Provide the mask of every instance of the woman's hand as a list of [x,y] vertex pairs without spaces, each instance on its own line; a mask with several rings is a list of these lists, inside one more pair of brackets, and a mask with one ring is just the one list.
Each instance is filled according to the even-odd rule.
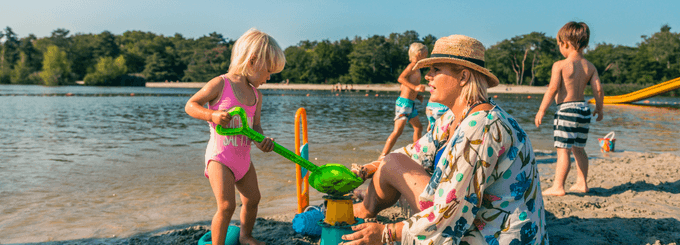
[[231,120],[232,118],[226,110],[220,110],[216,111],[212,111],[214,112],[211,114],[211,121],[214,123],[223,127],[227,127],[227,125]]
[[266,152],[270,152],[273,150],[274,146],[274,139],[270,138],[264,138],[262,142],[258,143],[254,141],[253,141],[255,144],[261,151]]
[[341,239],[349,241],[340,244],[347,245],[382,244],[382,232],[385,226],[381,224],[377,223],[364,223],[351,227],[354,233],[345,235],[343,235]]

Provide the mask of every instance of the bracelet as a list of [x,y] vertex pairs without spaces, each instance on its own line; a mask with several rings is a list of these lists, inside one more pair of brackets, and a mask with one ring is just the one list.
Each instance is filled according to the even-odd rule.
[[[396,230],[392,230],[395,228],[394,225],[394,224],[385,224],[383,231],[381,242],[384,244],[392,245],[396,244]],[[392,228],[388,228],[391,226],[389,225],[392,225]]]
[[389,244],[388,231],[387,225],[385,225],[382,233],[381,243],[385,244]]
[[391,231],[393,232],[392,239],[393,237],[393,243],[395,243],[396,245],[397,236],[396,223],[394,223],[393,222],[392,227]]

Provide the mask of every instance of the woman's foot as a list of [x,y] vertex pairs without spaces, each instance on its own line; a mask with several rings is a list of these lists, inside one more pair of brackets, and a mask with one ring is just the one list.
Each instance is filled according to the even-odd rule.
[[266,243],[257,240],[251,236],[247,237],[241,236],[239,238],[239,243],[243,245],[263,245]]
[[352,194],[354,198],[354,202],[357,203],[359,203],[363,201],[365,197],[366,193],[367,190],[363,190],[355,189]]
[[542,193],[543,196],[563,196],[566,194],[564,190],[565,189],[560,188],[552,187],[548,189],[547,189],[544,191]]

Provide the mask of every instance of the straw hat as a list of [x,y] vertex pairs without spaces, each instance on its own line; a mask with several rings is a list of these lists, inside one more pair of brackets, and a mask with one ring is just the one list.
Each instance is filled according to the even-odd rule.
[[451,63],[463,66],[477,71],[485,75],[489,78],[487,82],[489,88],[497,86],[499,82],[498,78],[485,68],[485,62],[484,58],[485,48],[481,42],[473,38],[462,35],[452,35],[447,37],[443,37],[437,40],[432,51],[430,58],[419,60],[413,69],[419,69],[437,63]]

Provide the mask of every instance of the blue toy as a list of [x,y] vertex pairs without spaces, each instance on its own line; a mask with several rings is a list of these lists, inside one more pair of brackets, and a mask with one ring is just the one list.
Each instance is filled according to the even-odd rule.
[[302,213],[296,214],[292,222],[292,227],[295,232],[305,235],[314,236],[321,236],[322,232],[322,229],[318,222],[324,219],[324,215],[317,207],[310,206],[310,209]]
[[[225,239],[225,245],[238,245],[239,243],[239,238],[240,228],[237,226],[232,225],[228,227],[228,230]],[[205,245],[212,244],[211,237],[211,232],[209,231],[199,239],[198,244],[199,245]]]

